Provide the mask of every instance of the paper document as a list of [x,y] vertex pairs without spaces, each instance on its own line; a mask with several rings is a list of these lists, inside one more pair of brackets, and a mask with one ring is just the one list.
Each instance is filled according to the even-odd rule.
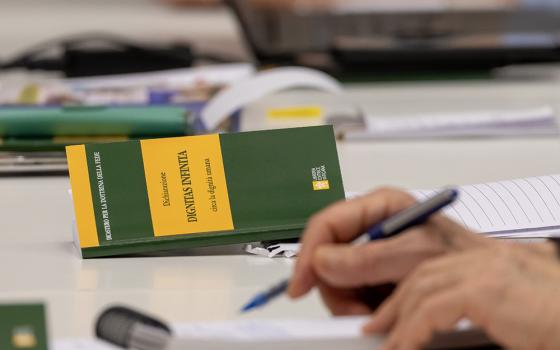
[[[383,341],[383,337],[375,336],[365,336],[361,334],[362,325],[368,320],[368,316],[355,316],[351,317],[339,317],[317,320],[244,320],[217,322],[191,323],[180,324],[173,326],[174,337],[166,350],[200,349],[209,350],[306,350],[338,350],[342,349],[363,350],[373,350],[379,348]],[[464,320],[459,322],[455,331],[437,335],[426,348],[430,350],[447,349],[462,349],[478,346],[487,345],[491,342],[480,330],[473,328],[468,321]]]
[[[143,344],[142,349],[148,350],[184,350],[189,349],[222,350],[336,350],[344,349],[361,350],[375,350],[382,344],[383,338],[378,336],[365,336],[361,334],[362,325],[368,320],[369,316],[352,316],[350,317],[337,317],[315,320],[291,320],[287,319],[255,320],[244,319],[224,321],[178,323],[171,326],[173,334],[164,349],[149,342]],[[462,349],[471,346],[489,345],[489,339],[479,330],[475,328],[466,320],[461,320],[457,325],[455,331],[437,335],[428,346],[427,350]],[[119,348],[104,341],[88,338],[59,339],[51,344],[52,350],[111,350]]]
[[[461,186],[459,199],[451,206],[444,210],[445,214],[473,230],[497,237],[530,238],[545,238],[560,235],[560,175],[545,176],[465,186]],[[437,190],[420,190],[411,192],[419,201],[433,195]]]
[[[473,230],[495,238],[540,239],[554,237],[560,237],[560,174],[463,186],[459,187],[459,198],[454,204],[444,209],[443,213],[458,222]],[[423,200],[436,193],[438,189],[409,191],[419,200]],[[280,250],[274,254],[263,247],[261,251],[245,250],[250,253],[271,257],[275,256],[287,249],[279,245]],[[290,257],[296,255],[299,250],[298,244],[289,244],[289,250],[296,254],[290,254]],[[361,195],[354,192],[346,194],[347,200]]]
[[140,87],[151,87],[155,86],[171,88],[190,86],[194,88],[197,84],[206,83],[204,84],[228,85],[249,77],[255,73],[255,68],[249,64],[242,63],[240,64],[228,64],[175,69],[150,72],[112,75],[82,78],[73,78],[62,81],[74,89],[102,89]]
[[334,94],[342,94],[343,90],[342,86],[332,77],[322,72],[313,69],[298,67],[284,67],[264,71],[259,73],[252,77],[241,81],[221,91],[206,105],[201,114],[201,119],[208,130],[214,130],[226,119],[231,115],[245,106],[267,95],[285,90],[299,88],[305,88],[328,92]]
[[554,111],[551,107],[539,107],[539,108],[511,111],[489,111],[437,114],[422,114],[406,117],[393,117],[367,116],[365,119],[366,129],[357,131],[349,131],[344,134],[344,139],[411,139],[434,138],[463,137],[499,137],[559,135],[559,126]]
[[297,256],[300,247],[300,243],[281,243],[270,245],[265,245],[258,243],[254,243],[245,245],[244,250],[248,253],[256,255],[265,256],[270,258],[277,257],[284,257],[289,258]]
[[209,322],[199,322],[176,324],[172,327],[173,332],[177,337],[207,339],[207,338],[218,339],[224,339],[232,341],[243,340],[262,340],[266,341],[273,340],[302,339],[319,338],[323,339],[328,338],[346,338],[359,337],[361,334],[361,326],[367,321],[367,317],[359,316],[361,317],[342,317],[314,320],[283,320],[279,319],[271,320],[240,320]]
[[348,348],[359,350],[374,349],[380,345],[382,339],[378,337],[362,337],[360,330],[366,319],[365,317],[341,317],[322,320],[244,320],[217,322],[186,323],[173,326],[174,338],[167,350],[192,349],[219,350],[223,349],[234,350],[255,350],[259,349],[274,350],[310,350],[314,349],[329,350]]

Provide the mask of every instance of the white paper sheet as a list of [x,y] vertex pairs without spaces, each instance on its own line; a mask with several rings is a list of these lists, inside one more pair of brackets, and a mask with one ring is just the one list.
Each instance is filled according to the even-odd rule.
[[173,330],[176,336],[171,342],[168,350],[196,349],[215,350],[262,350],[311,350],[315,349],[330,350],[349,348],[357,350],[369,350],[376,349],[381,343],[382,339],[378,337],[363,337],[360,332],[362,324],[366,321],[364,317],[343,317],[320,320],[241,320],[218,322],[212,322],[190,323],[174,325]]
[[249,340],[262,341],[296,339],[305,339],[346,338],[359,337],[361,334],[361,327],[368,318],[361,316],[359,317],[342,317],[314,320],[256,320],[244,319],[228,321],[210,322],[201,322],[185,323],[173,325],[173,331],[177,337],[207,339],[224,339],[232,341]]
[[251,254],[263,256],[270,258],[277,257],[284,257],[289,258],[297,256],[300,247],[300,243],[281,243],[267,246],[257,243],[245,245],[245,251]]
[[[375,350],[383,343],[383,337],[377,336],[365,336],[361,334],[361,328],[368,318],[367,316],[355,316],[353,317],[338,317],[316,320],[238,320],[219,322],[188,323],[173,325],[175,337],[170,343],[168,350],[201,349],[208,350],[314,350],[338,350],[342,349],[363,350]],[[472,327],[468,320],[461,320],[457,325],[456,331],[437,336],[428,348],[433,350],[440,349],[453,349],[487,345],[489,341],[482,332]]]
[[365,120],[366,126],[365,130],[347,132],[344,136],[348,140],[373,139],[412,139],[458,137],[499,137],[559,135],[559,127],[553,108],[546,106],[536,108],[505,111],[482,111],[455,113],[420,114],[406,117],[367,116]]
[[334,94],[342,94],[343,90],[341,85],[332,77],[322,72],[312,69],[300,67],[285,67],[268,70],[259,73],[247,79],[241,81],[219,92],[206,106],[203,110],[200,118],[208,130],[215,130],[221,122],[243,107],[267,95],[288,89],[303,88],[313,89],[328,92]]

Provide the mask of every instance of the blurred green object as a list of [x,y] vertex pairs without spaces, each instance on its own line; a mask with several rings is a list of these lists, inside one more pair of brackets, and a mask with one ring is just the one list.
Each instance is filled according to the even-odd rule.
[[156,106],[128,107],[82,106],[75,107],[16,107],[0,108],[0,137],[6,138],[49,138],[57,136],[126,136],[130,137],[139,136],[145,137],[178,136],[192,134],[191,120],[193,114],[180,107]]
[[48,350],[45,310],[43,304],[4,304],[0,306],[0,349],[5,350]]

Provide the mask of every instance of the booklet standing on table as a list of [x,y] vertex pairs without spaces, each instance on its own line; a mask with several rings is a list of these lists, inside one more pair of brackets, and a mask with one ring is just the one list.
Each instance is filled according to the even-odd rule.
[[315,127],[169,138],[137,141],[69,146],[67,152],[76,220],[76,242],[84,258],[203,246],[243,243],[256,241],[294,238],[300,235],[309,216],[333,202],[345,198],[333,130],[330,126]]

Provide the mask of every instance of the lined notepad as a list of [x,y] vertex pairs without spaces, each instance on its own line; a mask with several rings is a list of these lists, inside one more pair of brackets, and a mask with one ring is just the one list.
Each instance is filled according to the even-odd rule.
[[[444,214],[474,231],[482,233],[494,238],[537,239],[556,237],[560,237],[560,174],[462,186],[458,187],[460,195],[455,203],[444,210]],[[283,256],[293,257],[299,253],[299,244],[276,244],[264,247],[251,245],[245,249],[249,253],[270,257]],[[439,189],[432,190],[415,190],[409,192],[420,201],[435,194]],[[361,195],[364,193],[346,192],[347,200]]]
[[[530,238],[544,238],[554,236],[560,236],[560,175],[544,176],[511,180],[489,183],[461,186],[459,199],[451,206],[445,210],[445,214],[473,230],[495,237]],[[422,200],[434,194],[437,190],[419,190],[411,192],[417,199]]]

